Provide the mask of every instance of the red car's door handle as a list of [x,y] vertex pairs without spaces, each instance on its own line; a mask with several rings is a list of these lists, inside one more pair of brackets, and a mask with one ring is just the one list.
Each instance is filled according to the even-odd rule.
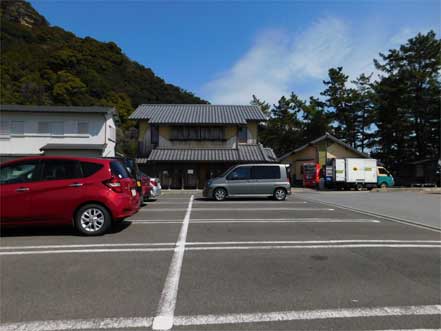
[[17,188],[16,191],[17,192],[22,192],[29,191],[29,188],[27,187],[19,187],[21,188]]
[[74,183],[67,186],[71,187],[79,187],[83,186],[83,183]]

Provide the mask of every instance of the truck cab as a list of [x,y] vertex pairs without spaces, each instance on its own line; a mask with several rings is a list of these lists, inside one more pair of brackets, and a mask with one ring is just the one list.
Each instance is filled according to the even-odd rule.
[[390,172],[386,169],[384,167],[378,166],[377,169],[377,183],[378,187],[384,188],[388,187],[392,187],[394,184],[394,179]]

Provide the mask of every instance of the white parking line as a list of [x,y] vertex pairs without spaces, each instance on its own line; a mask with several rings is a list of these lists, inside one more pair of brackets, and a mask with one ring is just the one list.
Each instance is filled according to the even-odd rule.
[[209,251],[212,250],[261,250],[284,249],[312,249],[335,248],[441,248],[441,244],[435,245],[428,245],[406,244],[345,244],[341,245],[279,245],[257,246],[218,246],[196,247],[189,247],[185,249],[189,251],[194,250],[205,250]]
[[266,244],[336,244],[359,243],[373,243],[382,244],[391,243],[398,244],[396,243],[408,244],[410,243],[415,244],[419,244],[423,243],[430,244],[441,244],[441,240],[365,240],[361,239],[359,240],[324,240],[320,241],[316,240],[308,241],[231,241],[209,242],[187,242],[187,245],[233,245]]
[[[333,211],[336,209],[330,208],[292,208],[266,208],[268,207],[262,208],[233,208],[227,207],[229,208],[193,208],[193,211],[250,211],[320,211],[318,210],[327,211]],[[184,211],[187,209],[183,208],[150,208],[152,209],[146,208],[148,209],[142,209],[137,212],[139,213],[148,212],[146,213],[155,212],[178,211]]]
[[[218,205],[218,206],[222,205],[227,205],[232,204],[230,205],[243,204],[259,204],[257,205],[267,204],[274,205],[274,204],[278,205],[295,204],[306,204],[309,202],[303,201],[268,201],[264,200],[258,201],[234,201],[234,200],[218,202],[219,201],[209,201],[201,200],[199,201],[195,200],[193,205]],[[182,202],[176,202],[160,201],[162,202],[156,202],[151,204],[154,205],[171,205],[175,204],[184,203],[184,201]]]
[[[184,250],[189,251],[196,250],[201,251],[224,250],[261,250],[284,249],[302,249],[345,248],[441,248],[441,241],[380,241],[365,241],[361,240],[347,241],[341,241],[291,241],[233,242],[192,242],[184,243],[188,246],[183,248],[181,244],[175,247],[152,247],[120,248],[76,249],[35,250],[0,251],[0,256],[34,255],[51,254],[70,254],[93,253],[117,253],[140,252],[156,252],[175,251],[174,256],[183,255]],[[169,270],[170,280],[166,279],[166,285],[163,292],[167,289],[170,293],[169,296],[176,291],[180,274],[176,274],[182,266],[182,261],[178,264],[179,261],[171,264]]]
[[190,199],[176,245],[167,276],[158,306],[158,311],[156,316],[153,321],[152,330],[169,330],[173,327],[174,314],[182,266],[188,228],[192,207],[194,196],[192,195]]
[[[411,243],[415,244],[419,243],[434,244],[441,244],[441,240],[368,240],[360,239],[358,240],[324,240],[320,241],[316,240],[310,241],[220,241],[208,242],[204,241],[200,242],[186,242],[186,246],[203,245],[231,245],[270,244],[332,244],[355,243],[401,243],[406,244]],[[66,245],[46,245],[6,246],[0,247],[0,250],[38,250],[53,249],[72,248],[117,247],[144,247],[167,246],[178,246],[178,243],[170,242],[165,242],[161,243],[125,243],[103,244],[88,244]]]
[[123,243],[117,244],[119,243],[105,244],[87,244],[65,245],[45,245],[23,246],[0,246],[0,250],[26,249],[45,249],[68,248],[84,248],[89,247],[87,248],[100,247],[119,247],[142,246],[173,246],[177,243],[170,242],[168,243]]
[[[208,223],[381,223],[381,221],[372,219],[342,219],[320,218],[278,218],[274,219],[244,218],[236,219],[238,218],[225,218],[195,219],[191,218],[190,223],[199,223],[203,224]],[[127,220],[132,222],[132,224],[149,224],[172,223],[181,223],[180,221],[172,220]]]
[[93,330],[100,329],[116,329],[139,328],[143,327],[148,328],[152,325],[152,318],[133,317],[135,318],[114,318],[92,319],[57,320],[53,321],[39,321],[16,323],[8,323],[0,324],[0,330],[5,331],[49,331],[72,330],[80,330],[89,329]]
[[[380,317],[402,316],[437,315],[441,315],[441,305],[422,305],[420,306],[402,306],[380,307],[350,308],[292,311],[286,311],[255,313],[231,314],[226,314],[218,315],[212,314],[206,315],[174,316],[174,325],[179,326],[213,325],[226,324],[233,324],[306,320],[338,319],[351,318]],[[150,327],[152,324],[152,318],[148,317],[126,317],[122,318],[86,319],[41,321],[10,323],[4,323],[0,324],[1,331],[44,331],[67,330],[92,329],[110,329]],[[412,329],[415,330],[438,330],[436,329]]]
[[263,313],[235,314],[217,315],[175,316],[176,325],[202,325],[225,324],[250,323],[265,322],[303,320],[332,319],[339,318],[370,317],[393,316],[426,315],[437,315],[441,313],[441,305],[428,305],[426,306],[383,307],[365,308],[327,309],[319,310],[291,311],[286,311]]

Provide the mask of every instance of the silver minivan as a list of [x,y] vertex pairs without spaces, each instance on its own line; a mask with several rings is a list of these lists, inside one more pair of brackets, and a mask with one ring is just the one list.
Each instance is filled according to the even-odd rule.
[[291,188],[289,172],[289,166],[285,164],[241,164],[233,167],[227,170],[223,175],[209,180],[206,185],[203,191],[203,197],[212,198],[219,201],[223,200],[228,197],[264,196],[270,196],[279,201],[285,200],[287,196],[291,194]]

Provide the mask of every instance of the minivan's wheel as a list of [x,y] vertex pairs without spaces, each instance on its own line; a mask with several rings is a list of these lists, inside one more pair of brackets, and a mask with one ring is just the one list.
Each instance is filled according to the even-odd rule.
[[104,234],[111,226],[111,217],[107,209],[100,205],[96,204],[89,204],[84,206],[79,209],[75,216],[75,226],[82,234],[91,236]]
[[281,201],[285,200],[287,194],[285,189],[281,188],[277,188],[274,192],[274,194],[273,195],[276,200]]
[[364,186],[362,185],[364,184],[359,183],[355,185],[357,186],[355,187],[357,191],[362,191]]
[[225,199],[227,195],[227,191],[223,188],[216,188],[213,193],[214,200],[221,201]]

